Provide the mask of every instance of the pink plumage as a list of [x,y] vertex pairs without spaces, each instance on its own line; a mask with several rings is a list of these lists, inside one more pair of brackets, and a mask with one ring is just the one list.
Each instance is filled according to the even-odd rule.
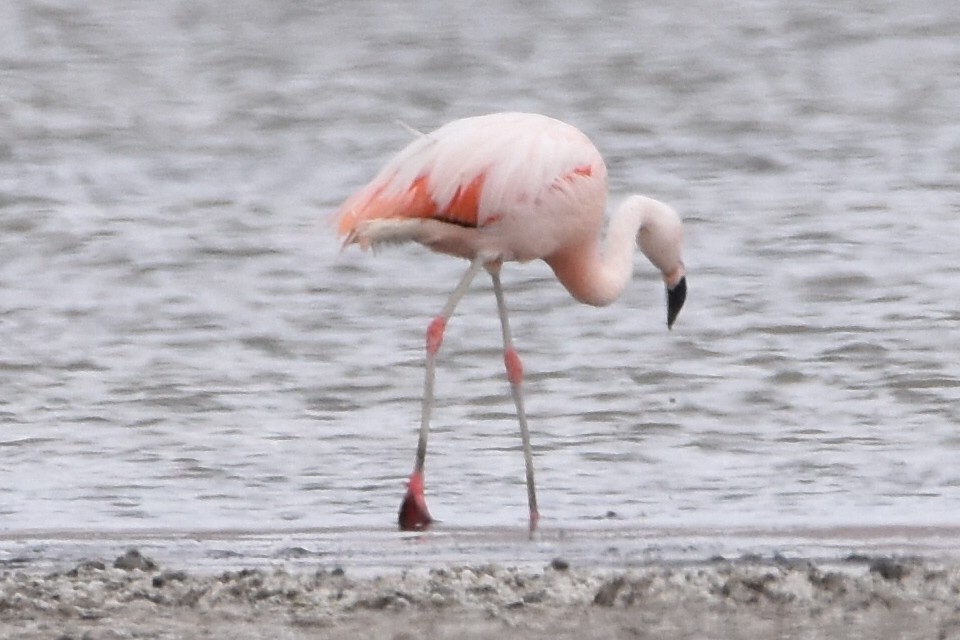
[[[599,231],[605,205],[607,172],[602,157],[587,137],[574,127],[539,114],[504,113],[457,120],[416,139],[392,159],[369,184],[343,205],[338,213],[340,234],[363,245],[402,240],[417,240],[446,253],[471,258],[482,252],[497,253],[503,260],[526,260],[545,257],[581,234],[583,223],[575,224],[586,210],[592,213]],[[422,221],[435,221],[450,226],[424,225]]]
[[346,243],[366,247],[412,240],[440,252],[472,260],[472,265],[428,330],[427,367],[417,459],[399,517],[402,529],[423,529],[432,522],[423,494],[423,470],[432,404],[435,363],[447,321],[481,267],[492,275],[503,332],[505,361],[520,425],[526,467],[531,535],[538,521],[531,451],[521,391],[522,366],[512,341],[499,273],[504,262],[544,259],[575,299],[593,305],[608,305],[620,295],[631,275],[633,254],[638,246],[661,273],[668,292],[668,328],[673,323],[685,300],[686,281],[682,255],[682,222],[669,206],[645,196],[629,196],[611,219],[601,252],[601,236],[607,196],[607,171],[600,153],[583,132],[561,121],[538,114],[498,113],[454,121],[428,134],[421,135],[395,156],[368,185],[346,201],[338,211],[338,230]]

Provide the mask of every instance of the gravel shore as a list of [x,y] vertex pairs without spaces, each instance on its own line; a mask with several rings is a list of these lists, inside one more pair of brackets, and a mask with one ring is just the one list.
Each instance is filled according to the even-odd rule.
[[0,638],[98,640],[129,638],[291,639],[308,638],[501,638],[909,638],[960,639],[960,564],[927,559],[853,555],[839,561],[821,562],[773,557],[716,558],[697,563],[659,563],[623,571],[580,569],[559,557],[540,569],[521,569],[495,565],[455,566],[358,578],[335,566],[309,571],[245,569],[195,575],[187,569],[163,567],[134,549],[113,560],[87,560],[68,570],[42,574],[26,568],[0,572]]

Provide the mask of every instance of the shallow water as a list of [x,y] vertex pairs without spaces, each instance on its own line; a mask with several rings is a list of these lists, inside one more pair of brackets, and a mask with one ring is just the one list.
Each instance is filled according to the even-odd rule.
[[936,563],[956,563],[960,531],[957,527],[893,526],[800,528],[728,527],[717,528],[633,527],[610,524],[603,527],[570,527],[541,529],[531,541],[523,527],[462,527],[439,525],[427,533],[404,533],[391,528],[364,529],[355,527],[182,531],[43,531],[0,534],[0,570],[23,571],[35,574],[69,570],[86,561],[97,560],[108,564],[133,548],[163,568],[208,575],[237,568],[275,568],[297,573],[340,569],[354,576],[381,576],[405,572],[425,572],[446,567],[495,566],[541,570],[559,560],[589,573],[650,567],[705,566],[722,560],[786,565],[862,563],[883,558],[922,559]]
[[[544,527],[693,527],[876,524],[957,524],[960,511],[960,332],[960,246],[960,18],[952,2],[910,1],[853,9],[825,2],[689,3],[682,8],[619,2],[486,3],[483,8],[384,3],[208,2],[129,8],[125,3],[48,0],[0,8],[0,283],[0,527],[8,533],[31,530],[262,530],[391,526],[413,459],[422,383],[423,331],[466,265],[410,246],[373,255],[339,251],[326,216],[410,138],[398,121],[425,131],[457,117],[512,108],[550,113],[584,128],[608,158],[613,202],[640,191],[670,202],[686,219],[690,296],[674,331],[666,332],[662,286],[644,261],[622,301],[602,310],[575,304],[543,265],[508,266],[504,274],[516,339],[524,360]],[[433,515],[458,526],[525,526],[522,458],[500,356],[499,329],[489,283],[478,281],[449,326],[440,366],[426,487]]]

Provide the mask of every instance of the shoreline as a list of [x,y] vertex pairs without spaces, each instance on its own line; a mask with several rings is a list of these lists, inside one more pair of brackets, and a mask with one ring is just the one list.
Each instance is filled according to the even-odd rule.
[[[912,638],[960,639],[960,563],[954,529],[923,529],[931,539],[925,542],[913,528],[860,531],[860,538],[817,532],[742,536],[724,548],[744,550],[735,555],[712,553],[712,548],[692,542],[711,532],[658,540],[605,529],[524,542],[525,533],[499,529],[449,530],[417,537],[373,529],[344,541],[344,531],[220,533],[206,537],[165,533],[104,536],[0,535],[0,637],[21,639],[94,640],[118,638],[204,638],[238,640],[289,638],[386,638],[394,640],[497,637],[501,640],[569,638]],[[813,555],[782,552],[788,548],[814,550]],[[338,540],[339,552],[325,551]],[[14,550],[34,551],[18,557]],[[115,555],[107,550],[125,546]]]
[[659,563],[623,570],[580,569],[559,558],[539,570],[489,565],[439,567],[370,577],[355,577],[342,568],[297,571],[241,568],[205,575],[180,567],[164,567],[134,549],[111,561],[88,560],[66,570],[49,573],[9,569],[0,573],[0,637],[21,639],[180,638],[348,638],[356,636],[400,640],[417,637],[450,638],[490,637],[539,639],[576,637],[781,638],[960,638],[960,564],[939,562],[917,557],[854,556],[835,562],[753,556],[730,560],[718,558],[680,566]]
[[189,567],[193,572],[212,573],[237,568],[282,568],[296,571],[323,566],[339,566],[365,577],[429,567],[494,564],[524,568],[543,567],[559,556],[578,567],[605,569],[644,567],[652,563],[671,565],[702,562],[712,558],[738,558],[744,556],[801,557],[820,562],[834,562],[852,554],[924,557],[939,560],[960,560],[960,525],[843,525],[816,527],[639,527],[607,523],[598,527],[542,528],[531,541],[522,527],[464,527],[440,526],[423,533],[400,532],[393,528],[352,528],[348,527],[202,530],[156,529],[104,530],[65,529],[0,531],[0,569],[23,569],[54,572],[76,565],[88,559],[113,558],[134,547],[164,565]]

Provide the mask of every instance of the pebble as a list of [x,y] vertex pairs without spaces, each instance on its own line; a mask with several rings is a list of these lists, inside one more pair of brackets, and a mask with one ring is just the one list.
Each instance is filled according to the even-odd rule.
[[570,567],[570,563],[562,558],[558,557],[552,560],[550,564],[551,568],[557,571],[567,571]]
[[142,555],[140,551],[136,549],[129,549],[126,553],[116,559],[112,567],[129,571],[135,570],[146,571],[152,571],[157,569],[157,564],[147,557]]
[[890,558],[878,558],[870,561],[869,569],[872,573],[876,573],[885,580],[900,580],[909,573],[909,569],[905,565]]

